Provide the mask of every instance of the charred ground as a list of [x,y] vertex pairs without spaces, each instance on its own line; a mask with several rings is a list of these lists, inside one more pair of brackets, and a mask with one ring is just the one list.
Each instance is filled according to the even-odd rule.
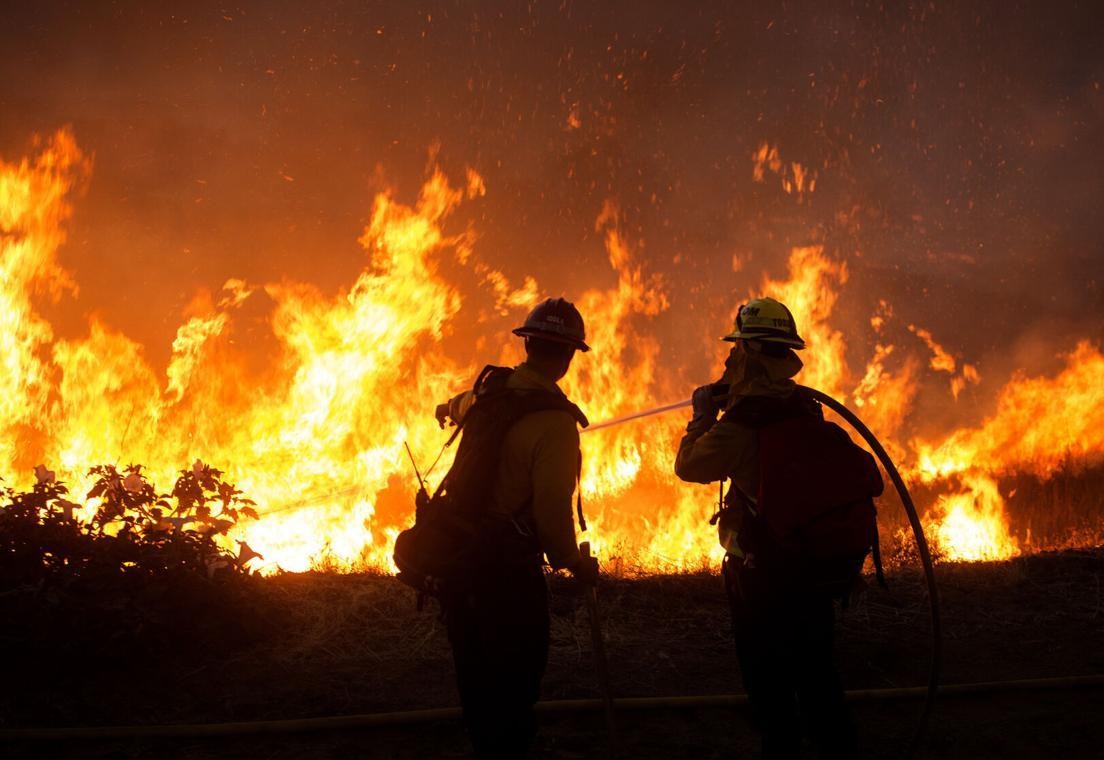
[[[198,607],[194,597],[180,602],[195,614],[178,616],[168,636],[163,625],[126,637],[98,631],[94,642],[79,620],[68,619],[68,628],[32,630],[6,615],[3,625],[7,676],[2,705],[4,727],[218,722],[292,718],[450,706],[456,703],[447,643],[434,611],[416,612],[411,594],[389,576],[310,573],[248,580],[249,594],[223,592]],[[1104,673],[1104,549],[1032,555],[1001,563],[945,564],[938,567],[945,628],[945,683]],[[601,592],[615,691],[618,696],[694,695],[741,692],[721,583],[717,576],[704,573],[605,580]],[[937,708],[925,757],[1096,757],[1104,740],[1104,695],[1097,689],[946,698]],[[444,723],[399,729],[227,739],[109,741],[6,745],[11,756],[212,758],[465,757],[466,744],[457,724]],[[929,655],[927,603],[917,574],[904,568],[890,574],[891,592],[872,589],[840,616],[838,658],[849,689],[922,685]],[[737,710],[628,712],[621,717],[624,748],[633,758],[730,757],[753,746],[745,716]],[[551,658],[542,696],[547,700],[598,695],[585,616],[569,596],[557,593]],[[920,705],[916,702],[861,703],[855,707],[869,757],[899,757]],[[605,731],[599,714],[545,717],[537,758],[603,757]]]

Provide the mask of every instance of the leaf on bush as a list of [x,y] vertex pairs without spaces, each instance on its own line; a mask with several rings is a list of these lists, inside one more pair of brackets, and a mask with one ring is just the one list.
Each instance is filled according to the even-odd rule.
[[262,555],[254,550],[244,541],[238,541],[240,547],[237,562],[239,565],[243,565],[254,558],[264,560],[263,555]]
[[182,529],[185,524],[192,521],[190,517],[164,517],[157,524],[157,528],[163,530],[177,529],[178,530]]
[[141,476],[140,476],[137,471],[130,473],[123,481],[123,488],[132,493],[139,493],[143,490],[144,482]]
[[256,510],[249,506],[243,506],[240,511],[242,515],[250,518],[255,520],[259,519],[259,515]]
[[79,508],[79,505],[63,499],[56,500],[56,503],[63,511],[67,519],[72,519],[74,511]]
[[39,464],[34,468],[34,472],[38,484],[47,484],[55,482],[56,473],[46,468],[44,464]]
[[219,497],[224,507],[228,507],[237,491],[232,485],[220,482],[218,485],[218,491]]

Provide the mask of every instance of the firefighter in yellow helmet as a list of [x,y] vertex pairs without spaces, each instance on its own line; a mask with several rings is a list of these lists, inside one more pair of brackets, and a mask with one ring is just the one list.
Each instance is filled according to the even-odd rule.
[[588,352],[583,317],[571,303],[561,298],[547,300],[534,308],[523,325],[512,332],[525,340],[526,360],[514,368],[486,367],[475,387],[438,407],[438,419],[463,423],[464,437],[497,428],[499,433],[480,440],[500,442],[468,457],[463,438],[453,466],[442,485],[446,492],[458,469],[470,466],[464,458],[474,459],[469,468],[487,473],[478,504],[473,505],[501,528],[467,572],[469,583],[460,590],[442,593],[441,600],[453,653],[465,726],[479,758],[523,758],[537,730],[532,707],[537,700],[548,654],[550,626],[547,589],[542,566],[545,556],[553,569],[567,568],[580,583],[592,586],[598,578],[597,560],[581,556],[576,540],[572,499],[580,470],[579,425],[587,426],[586,418],[556,384],[566,374],[577,351]]
[[806,721],[822,757],[852,757],[855,752],[855,735],[832,659],[834,616],[832,597],[806,589],[785,576],[787,571],[768,566],[751,527],[760,485],[759,429],[779,417],[807,415],[823,418],[818,403],[800,393],[793,378],[803,366],[795,351],[806,348],[789,308],[772,298],[755,298],[738,309],[733,330],[722,339],[733,343],[721,382],[697,388],[693,396],[693,417],[677,451],[675,473],[686,482],[706,483],[732,479],[724,506],[715,518],[726,554],[722,569],[731,610],[737,652],[755,723],[762,736],[763,758],[800,758],[802,717]]

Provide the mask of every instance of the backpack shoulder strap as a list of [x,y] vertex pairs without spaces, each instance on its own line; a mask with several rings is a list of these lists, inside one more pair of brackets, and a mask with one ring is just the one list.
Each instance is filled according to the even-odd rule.
[[454,437],[462,430],[459,447],[452,466],[434,493],[434,501],[449,496],[454,503],[474,507],[483,497],[477,495],[488,489],[493,477],[507,433],[522,418],[537,411],[560,410],[568,413],[576,422],[585,426],[588,422],[581,410],[560,393],[537,389],[515,389],[507,386],[514,369],[488,365],[479,374],[471,390],[475,399],[454,433]]
[[472,388],[473,395],[477,398],[483,398],[487,396],[505,391],[507,382],[514,372],[512,368],[493,365],[486,365],[477,376]]
[[570,414],[580,426],[586,428],[590,423],[581,409],[562,394],[549,391],[533,389],[512,389],[507,386],[508,381],[514,372],[512,368],[487,365],[479,374],[473,386],[473,393],[478,400],[508,394],[515,398],[516,408],[522,416],[539,411],[562,410]]

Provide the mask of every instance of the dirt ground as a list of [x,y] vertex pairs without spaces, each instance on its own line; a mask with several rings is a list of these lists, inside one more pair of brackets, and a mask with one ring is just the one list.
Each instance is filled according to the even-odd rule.
[[[276,577],[263,582],[264,633],[247,646],[179,651],[157,657],[123,658],[27,675],[9,659],[0,716],[3,727],[153,724],[267,720],[455,706],[450,658],[441,625],[432,612],[415,612],[412,595],[393,579],[370,575],[305,574]],[[1104,673],[1104,549],[1029,556],[1003,563],[943,564],[938,569],[944,627],[944,684]],[[604,581],[601,594],[614,691],[620,697],[741,693],[722,587],[716,575],[695,574]],[[939,702],[919,758],[1104,758],[1104,687],[945,697]],[[465,738],[456,720],[398,728],[209,739],[8,743],[0,747],[5,757],[112,758],[460,758],[468,757]],[[837,660],[850,690],[924,684],[930,652],[927,602],[917,572],[891,572],[889,592],[873,588],[839,615]],[[629,759],[755,757],[755,739],[742,708],[629,711],[619,714],[620,755]],[[560,595],[543,699],[595,698],[599,694],[584,611]],[[858,702],[853,707],[867,758],[902,758],[920,708],[919,700]],[[607,757],[602,713],[543,714],[535,758],[560,760]],[[19,658],[16,642],[5,642],[7,658]]]

